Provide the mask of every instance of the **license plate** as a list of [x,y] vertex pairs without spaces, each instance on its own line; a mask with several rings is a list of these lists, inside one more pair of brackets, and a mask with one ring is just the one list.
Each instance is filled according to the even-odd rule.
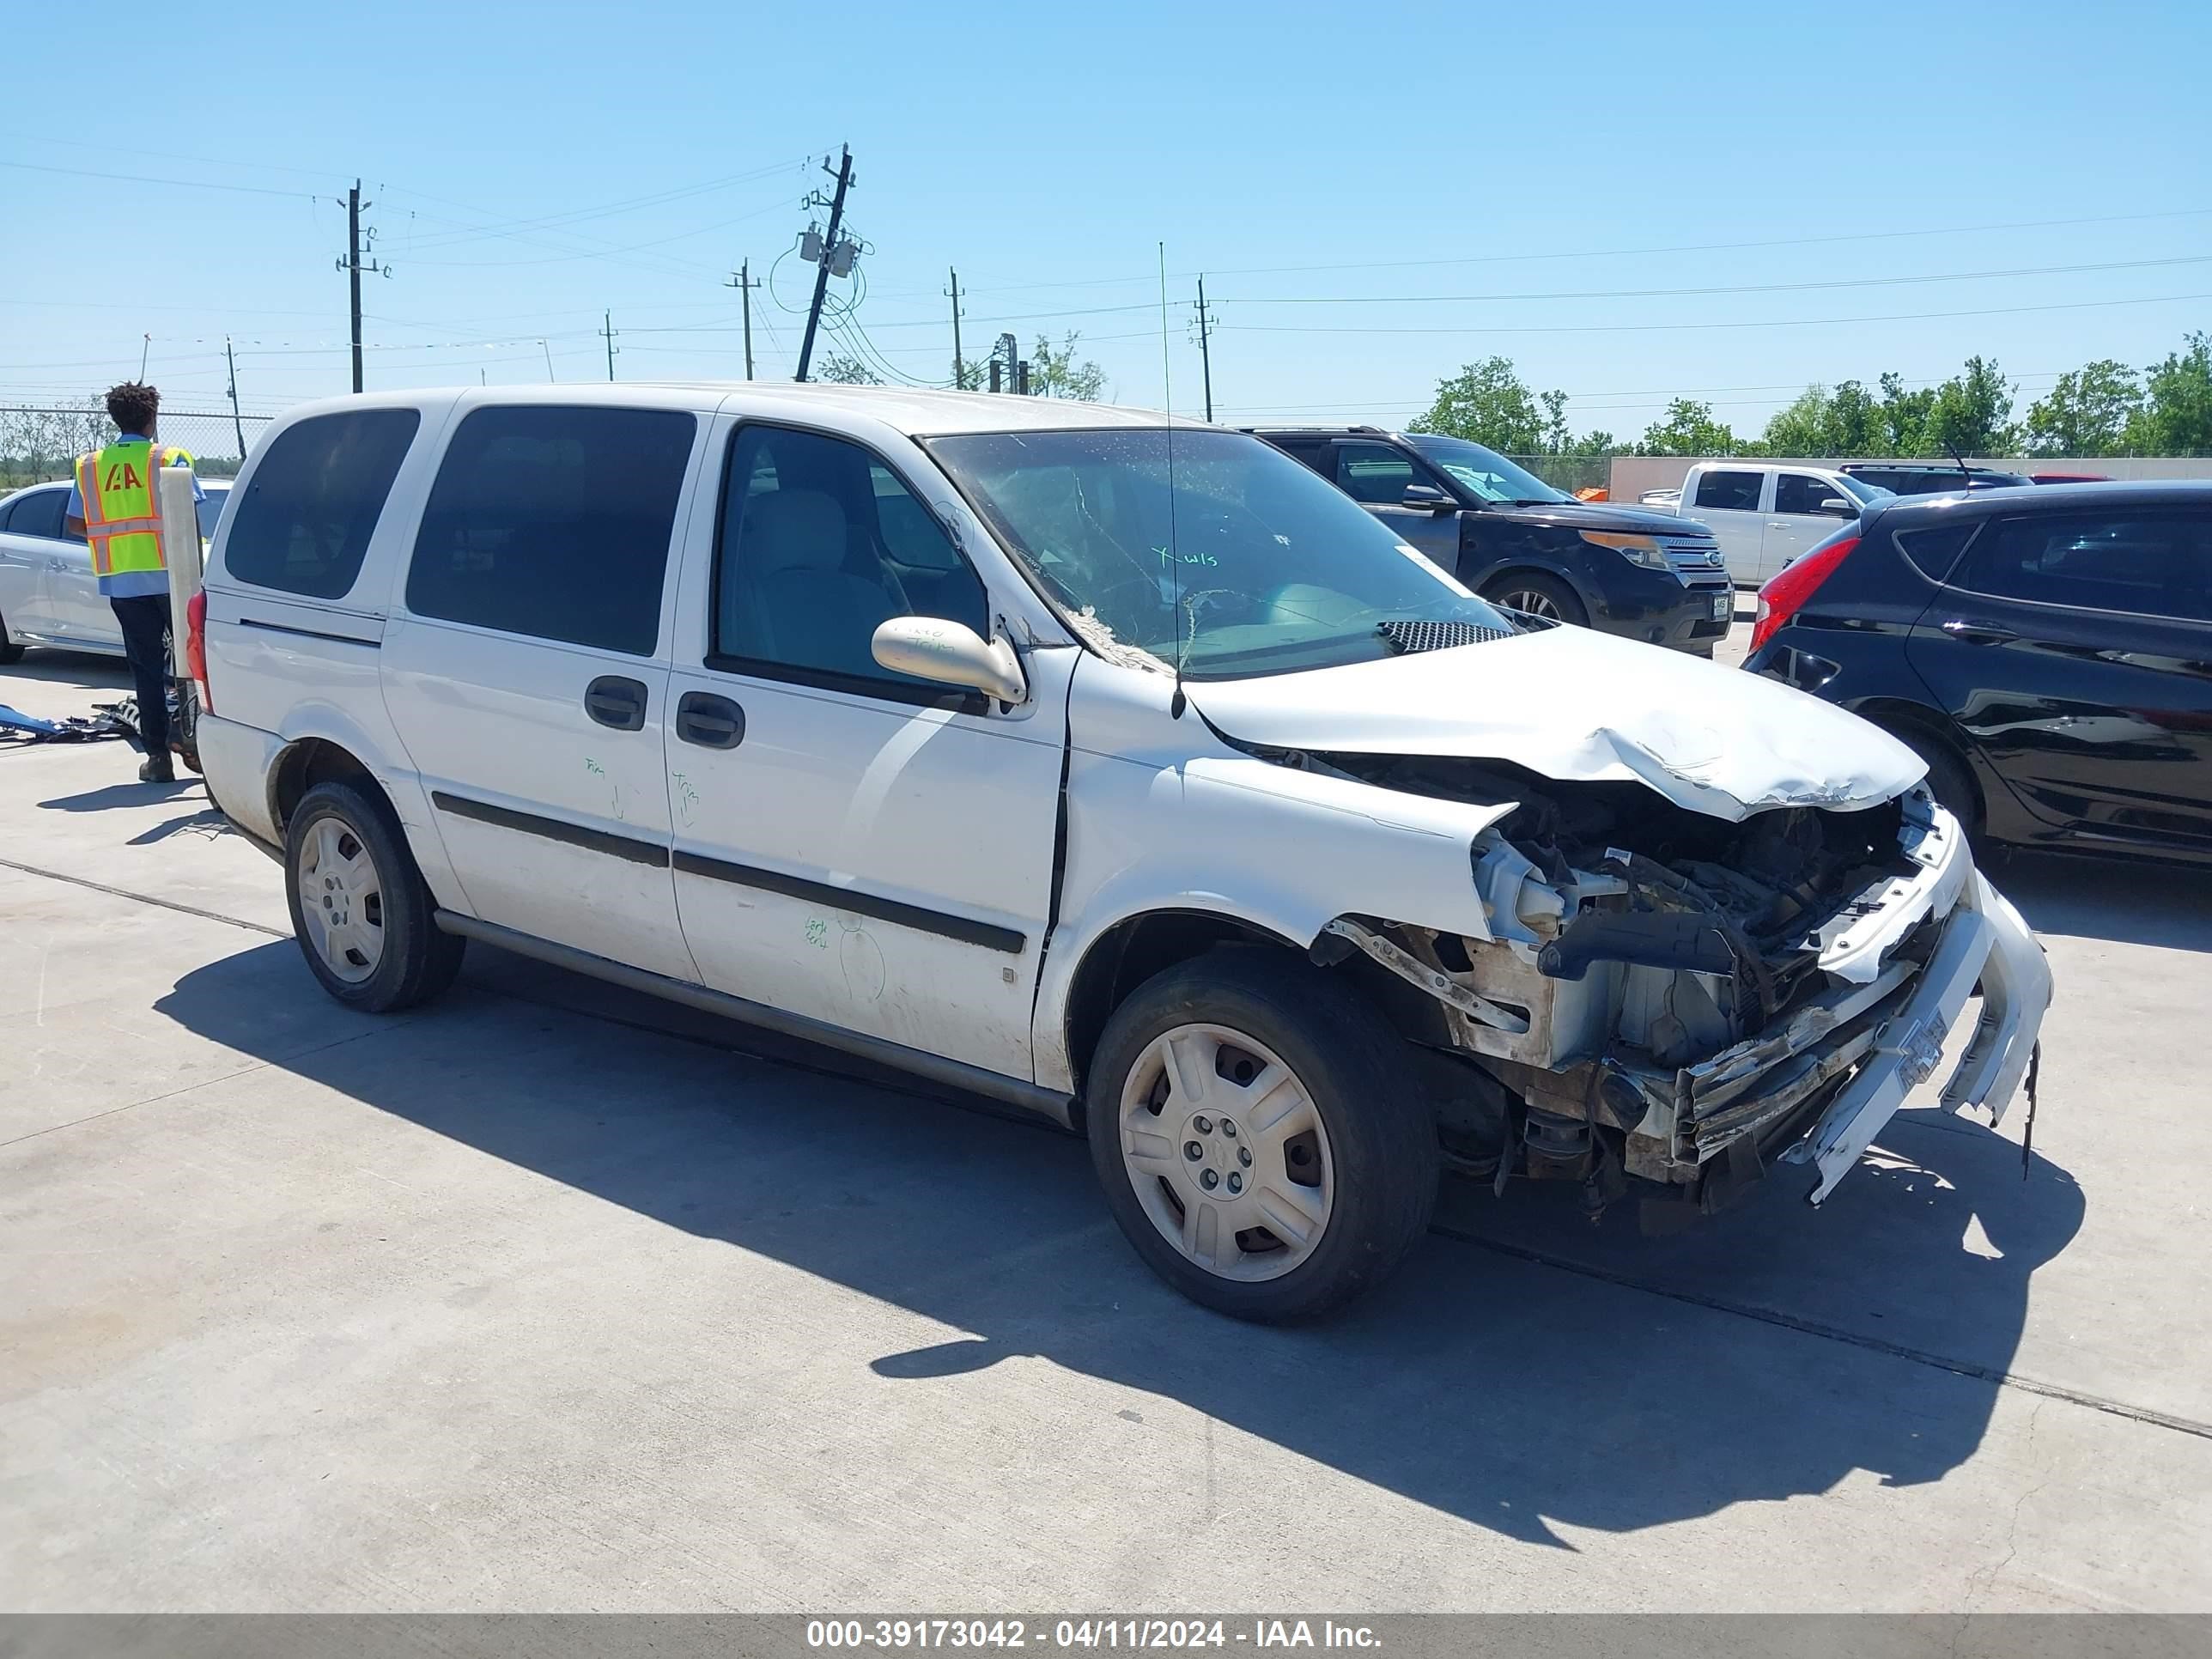
[[1714,620],[1733,621],[1735,605],[1733,593],[1723,593],[1714,596],[1712,599],[1712,617]]

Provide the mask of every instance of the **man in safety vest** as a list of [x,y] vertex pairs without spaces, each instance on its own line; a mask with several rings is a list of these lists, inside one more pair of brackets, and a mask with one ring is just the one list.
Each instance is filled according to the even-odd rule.
[[[155,468],[191,464],[187,453],[155,441],[160,395],[155,387],[132,381],[117,386],[106,396],[106,408],[119,433],[116,441],[76,459],[74,483],[64,512],[64,533],[86,537],[99,586],[118,619],[134,682],[146,757],[137,774],[141,781],[173,782],[167,704],[169,659],[166,636],[172,628],[166,536],[199,534],[197,522],[164,526]],[[195,501],[205,494],[194,480]]]

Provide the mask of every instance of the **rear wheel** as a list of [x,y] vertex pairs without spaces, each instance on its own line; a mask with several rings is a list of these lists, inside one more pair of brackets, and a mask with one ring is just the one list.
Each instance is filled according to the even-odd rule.
[[1148,1266],[1194,1301],[1241,1318],[1273,1323],[1316,1316],[1344,1303],[1384,1279],[1428,1224],[1441,1170],[1435,1121],[1396,1034],[1348,988],[1293,958],[1239,948],[1215,952],[1164,971],[1134,992],[1109,1020],[1090,1071],[1085,1108],[1092,1160],[1118,1224]]
[[1548,620],[1586,627],[1589,619],[1587,610],[1571,589],[1562,580],[1538,571],[1517,571],[1500,576],[1484,590],[1484,596],[1505,607]]
[[386,804],[349,783],[325,782],[307,791],[287,824],[287,896],[296,936],[310,969],[331,996],[348,1006],[374,1012],[395,1012],[436,997],[449,987],[461,963],[466,940],[439,932],[434,924],[434,903]]
[[0,615],[0,665],[10,665],[20,660],[23,654],[25,647],[13,641],[8,631],[4,617]]

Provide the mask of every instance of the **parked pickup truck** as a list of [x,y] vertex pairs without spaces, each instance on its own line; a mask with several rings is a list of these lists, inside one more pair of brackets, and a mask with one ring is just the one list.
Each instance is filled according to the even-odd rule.
[[[207,786],[231,823],[280,858],[304,966],[340,1004],[372,1014],[428,1002],[453,982],[465,947],[495,946],[871,1059],[1085,1133],[1108,1207],[1143,1261],[1196,1301],[1256,1321],[1312,1316],[1376,1284],[1425,1231],[1443,1172],[1560,1182],[1595,1211],[1634,1194],[1686,1217],[1717,1205],[1779,1160],[1820,1200],[1966,1030],[1943,1103],[2000,1111],[2024,1080],[2051,986],[2039,946],[1923,784],[1924,762],[1869,722],[1785,685],[1634,641],[1498,611],[1329,483],[1259,438],[1146,413],[1040,398],[765,384],[401,390],[310,404],[279,419],[250,458],[186,617]],[[797,1090],[775,1109],[809,1114],[825,1159],[857,1128],[823,1091]],[[858,1225],[850,1248],[896,1255],[911,1241]]]
[[1736,586],[1756,587],[1835,530],[1837,520],[1856,519],[1863,507],[1893,493],[1833,470],[1732,461],[1701,462],[1692,466],[1680,489],[1647,491],[1641,499],[1644,508],[1694,519],[1709,526],[1720,548],[1729,578]]

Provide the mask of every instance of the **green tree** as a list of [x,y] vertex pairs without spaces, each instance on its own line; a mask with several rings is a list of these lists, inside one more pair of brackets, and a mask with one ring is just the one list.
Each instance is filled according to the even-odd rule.
[[1996,362],[1977,356],[1967,359],[1961,374],[1947,380],[1936,390],[1923,425],[1923,453],[1995,456],[2008,453],[2013,443],[2012,393]]
[[1881,455],[1879,406],[1864,385],[1855,380],[1839,383],[1829,398],[1827,416],[1829,446],[1826,454],[1839,458]]
[[1874,410],[1876,452],[1894,457],[1911,457],[1923,454],[1929,413],[1936,398],[1932,389],[1906,390],[1900,375],[1891,371],[1878,377],[1882,398]]
[[1646,455],[1695,456],[1726,456],[1743,453],[1740,441],[1726,425],[1715,419],[1711,404],[1677,398],[1669,403],[1664,418],[1650,425],[1637,446],[1637,453]]
[[2128,424],[2126,437],[2130,452],[2140,454],[2191,456],[2212,454],[2212,334],[2194,331],[2185,337],[2188,349],[2146,370],[2143,404]]
[[1070,331],[1057,350],[1042,333],[1037,337],[1032,354],[1030,383],[1030,395],[1098,402],[1104,393],[1105,377],[1103,368],[1093,361],[1078,361],[1074,353],[1079,334]]
[[[1410,424],[1410,430],[1462,437],[1508,454],[1534,454],[1544,447],[1547,427],[1528,388],[1519,378],[1510,360],[1496,356],[1480,363],[1465,365],[1458,374],[1439,381],[1431,407]],[[1557,429],[1564,431],[1565,395],[1559,396]]]
[[1771,455],[1821,459],[1837,453],[1834,439],[1833,399],[1824,387],[1810,386],[1790,404],[1770,418],[1762,435],[1760,447]]
[[2060,376],[2050,393],[2030,406],[2024,422],[2025,446],[2029,453],[2050,456],[2100,456],[2118,453],[2124,442],[2130,423],[2142,408],[2143,398],[2133,370],[2114,360],[2098,360]]
[[881,385],[881,378],[857,357],[832,351],[824,351],[811,370],[811,377],[817,381],[839,384]]

